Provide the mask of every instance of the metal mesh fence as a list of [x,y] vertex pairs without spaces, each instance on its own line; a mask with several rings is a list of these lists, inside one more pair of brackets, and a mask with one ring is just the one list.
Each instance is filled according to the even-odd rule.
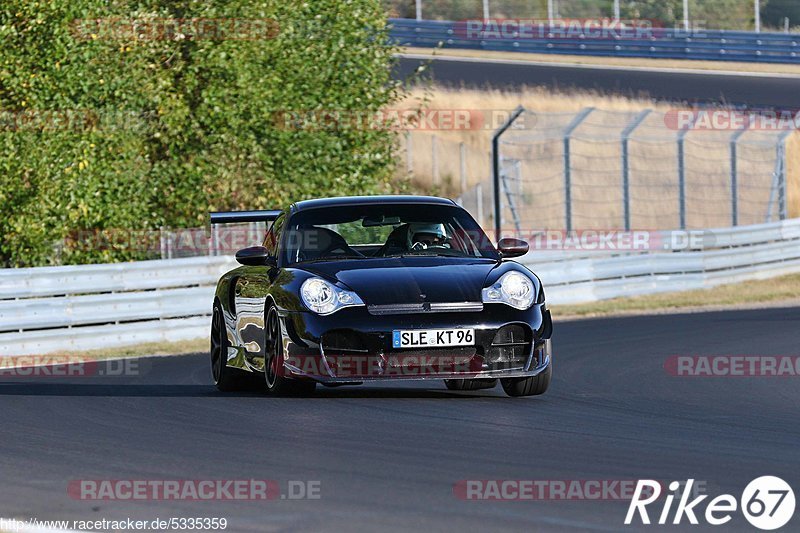
[[[582,19],[615,18],[615,0],[527,0],[418,0],[382,0],[390,17],[415,18],[419,15],[423,20],[455,20],[488,18],[547,19],[549,14],[555,19]],[[685,16],[691,28],[698,30],[707,29],[752,30],[754,26],[754,0],[689,0],[686,5],[688,12],[684,13],[684,0],[623,0],[618,3],[618,13],[621,20],[649,20],[654,27],[683,28]],[[793,6],[791,0],[768,3],[762,0],[764,29],[782,30],[786,27],[796,27],[800,22],[797,8]]]
[[[692,229],[761,223],[786,217],[786,177],[784,140],[791,131],[752,129],[704,129],[695,124],[680,125],[672,115],[653,111],[609,111],[587,108],[578,113],[526,113],[500,139],[501,224],[505,227],[564,229]],[[463,204],[474,213],[478,210],[476,192],[462,196]],[[492,183],[483,184],[483,215],[488,220],[485,195]]]

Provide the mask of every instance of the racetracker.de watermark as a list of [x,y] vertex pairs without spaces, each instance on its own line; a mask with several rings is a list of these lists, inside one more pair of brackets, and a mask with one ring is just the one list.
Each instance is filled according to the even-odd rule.
[[262,40],[273,39],[278,35],[280,28],[276,20],[264,18],[142,18],[109,17],[93,19],[74,19],[69,27],[73,36],[81,40],[144,41],[219,40]]
[[620,39],[631,40],[644,39],[649,40],[657,38],[664,33],[657,31],[662,25],[659,21],[648,19],[574,18],[564,18],[542,19],[503,18],[501,19],[465,19],[455,23],[454,34],[461,39],[486,41],[499,40],[511,40],[515,41],[553,39],[607,39],[616,40]]
[[[604,479],[584,480],[520,479],[495,479],[493,480],[460,480],[453,485],[453,495],[458,499],[470,501],[629,501],[634,497],[637,486],[637,480]],[[705,490],[705,482],[694,484],[693,490],[697,494],[702,494]],[[655,490],[650,486],[648,496],[655,494]]]
[[[64,239],[63,246],[71,250],[95,251],[106,250],[125,250],[146,253],[156,253],[163,252],[167,255],[204,255],[210,252],[231,254],[245,247],[262,243],[264,231],[257,231],[250,227],[224,226],[215,226],[211,232],[204,228],[188,228],[163,231],[159,230],[102,229],[92,230],[74,230]],[[717,240],[713,231],[705,230],[677,230],[671,231],[600,229],[552,230],[541,229],[519,230],[508,229],[501,232],[501,238],[513,238],[525,240],[532,251],[600,252],[628,251],[632,252],[698,250],[715,246]],[[288,234],[287,247],[309,250],[317,249],[326,240],[314,230]],[[482,247],[494,246],[493,240],[483,232],[465,231],[452,237],[465,237]]]
[[279,374],[285,373],[312,376],[328,377],[332,373],[338,378],[366,379],[372,377],[409,377],[432,376],[444,374],[457,374],[464,377],[474,376],[482,371],[482,361],[478,358],[469,355],[459,356],[455,355],[401,354],[392,354],[380,356],[325,354],[324,358],[318,355],[309,356],[297,355],[288,355],[284,361],[286,366],[279,369]]
[[[298,131],[382,130],[389,131],[494,131],[505,123],[513,113],[507,109],[431,108],[386,108],[379,110],[366,110],[362,109],[350,110],[340,109],[284,110],[273,113],[273,124],[280,129]],[[519,116],[512,126],[513,130],[533,129],[538,118],[535,113],[528,112]]]
[[140,377],[150,372],[151,364],[148,359],[120,359],[94,360],[76,356],[54,354],[56,355],[32,355],[0,356],[0,379],[17,378],[27,379],[34,378],[72,378],[95,377]]
[[67,494],[71,499],[87,501],[250,501],[291,500],[321,500],[321,480],[290,480],[282,483],[276,480],[264,479],[80,479],[68,481]]
[[666,112],[663,119],[665,126],[669,129],[679,131],[685,130],[700,131],[729,131],[733,132],[746,130],[766,132],[782,132],[800,129],[800,110],[782,109],[749,110],[727,109],[673,109]]
[[667,358],[664,363],[664,371],[671,376],[679,377],[800,377],[800,356],[774,355],[732,355],[673,355]]

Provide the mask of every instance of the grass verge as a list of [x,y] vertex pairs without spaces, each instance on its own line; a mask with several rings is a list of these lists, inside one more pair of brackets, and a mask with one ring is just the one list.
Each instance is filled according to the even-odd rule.
[[757,280],[740,283],[723,285],[711,288],[691,291],[667,293],[637,297],[614,299],[591,303],[573,305],[553,306],[552,311],[555,320],[561,319],[642,314],[659,314],[679,312],[696,312],[701,311],[785,306],[800,306],[800,273],[763,280]]
[[768,64],[745,62],[721,61],[705,61],[673,59],[627,58],[582,56],[553,54],[542,54],[518,52],[507,52],[446,48],[426,48],[404,47],[399,51],[403,54],[459,57],[485,59],[491,59],[525,61],[536,63],[564,63],[580,65],[647,68],[654,69],[681,69],[721,71],[736,73],[756,73],[800,75],[800,66],[789,64]]
[[[172,342],[145,343],[122,347],[82,351],[76,350],[59,352],[42,356],[41,364],[58,364],[72,361],[77,362],[155,356],[171,356],[201,353],[207,353],[209,349],[209,339],[197,339],[188,341]],[[15,365],[14,361],[15,357],[0,357],[0,368],[11,367]]]

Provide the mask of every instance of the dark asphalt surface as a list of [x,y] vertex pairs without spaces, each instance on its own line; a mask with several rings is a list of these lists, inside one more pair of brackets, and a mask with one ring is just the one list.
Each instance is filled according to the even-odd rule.
[[[800,308],[662,316],[597,319],[555,323],[555,380],[545,397],[508,399],[500,389],[470,393],[450,393],[439,382],[323,389],[313,398],[269,398],[256,393],[225,395],[213,391],[205,355],[143,360],[141,377],[0,379],[0,493],[1,517],[70,519],[202,517],[226,517],[231,531],[364,531],[387,530],[448,531],[599,531],[648,530],[644,526],[623,528],[626,501],[479,502],[458,500],[452,485],[466,479],[631,480],[647,477],[664,480],[704,479],[711,497],[728,492],[738,498],[751,478],[775,474],[800,489],[800,378],[683,378],[668,376],[662,364],[672,354],[728,354],[795,355],[799,353]],[[204,479],[276,479],[284,492],[289,480],[319,480],[322,495],[319,500],[251,502],[95,502],[71,500],[66,491],[70,479]],[[741,513],[719,531],[753,531]],[[705,530],[685,524],[660,528],[672,530]],[[797,515],[785,530],[797,530]]]
[[[563,90],[576,89],[593,90],[620,95],[646,97],[664,101],[688,103],[720,103],[758,107],[773,107],[785,109],[794,109],[798,107],[797,91],[800,86],[800,78],[792,78],[694,73],[592,68],[563,65],[481,63],[465,60],[440,60],[431,61],[428,74],[435,84],[445,86],[512,88],[524,86],[541,86]],[[406,79],[423,61],[416,59],[400,59],[396,72],[400,79]]]

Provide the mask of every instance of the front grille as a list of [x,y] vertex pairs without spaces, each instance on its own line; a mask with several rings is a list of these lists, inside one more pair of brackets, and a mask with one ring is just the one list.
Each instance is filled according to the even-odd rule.
[[495,335],[485,357],[486,362],[491,365],[499,365],[505,367],[512,367],[526,364],[531,349],[532,335],[530,328],[519,324],[512,324],[500,328]]
[[483,302],[423,302],[421,303],[397,304],[369,305],[367,308],[370,314],[377,316],[390,315],[413,314],[450,312],[479,312],[483,310]]
[[366,340],[361,333],[351,330],[332,330],[322,335],[321,343],[322,347],[326,354],[351,353],[367,353],[369,350]]
[[398,359],[420,357],[445,358],[461,362],[465,362],[474,357],[477,352],[476,348],[472,346],[466,346],[464,347],[449,347],[439,348],[417,349],[407,349],[399,350],[390,354],[387,358],[391,364],[392,359]]
[[400,375],[434,375],[444,373],[454,373],[477,372],[481,370],[481,359],[476,357],[477,351],[475,347],[450,347],[446,348],[438,348],[403,350],[386,355],[387,373],[394,373]]

